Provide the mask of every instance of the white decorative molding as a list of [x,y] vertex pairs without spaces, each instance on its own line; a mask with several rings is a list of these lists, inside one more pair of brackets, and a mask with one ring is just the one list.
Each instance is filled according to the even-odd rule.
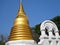
[[[38,43],[38,45],[59,45],[60,43],[60,37],[58,32],[59,32],[57,27],[55,23],[49,20],[47,20],[43,22],[40,27],[41,35],[39,38],[40,40]],[[49,37],[45,32],[46,28],[48,31]],[[55,35],[54,37],[53,32],[54,30]]]
[[13,41],[9,41],[4,45],[37,45],[37,43],[33,40],[17,40]]

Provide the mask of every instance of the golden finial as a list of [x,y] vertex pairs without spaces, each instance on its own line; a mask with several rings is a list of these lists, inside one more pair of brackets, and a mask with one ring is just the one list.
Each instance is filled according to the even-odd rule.
[[11,32],[8,40],[10,41],[13,40],[33,40],[33,38],[31,30],[29,26],[28,20],[26,15],[23,9],[22,1],[21,3],[20,1],[20,6],[16,19],[14,20],[14,24],[11,30]]
[[19,24],[24,24],[28,25],[28,19],[24,11],[22,3],[22,0],[20,0],[20,6],[18,11],[17,16],[14,22],[14,25]]
[[18,13],[19,14],[25,14],[22,3],[22,0],[20,0],[20,7]]

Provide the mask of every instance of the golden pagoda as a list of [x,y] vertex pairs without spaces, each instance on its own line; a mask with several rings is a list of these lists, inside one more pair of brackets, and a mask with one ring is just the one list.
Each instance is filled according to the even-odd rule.
[[16,40],[33,40],[33,38],[31,30],[29,26],[28,18],[27,17],[24,11],[23,6],[21,1],[20,4],[20,5],[16,18],[15,18],[13,27],[12,27],[10,35],[8,39],[9,41]]

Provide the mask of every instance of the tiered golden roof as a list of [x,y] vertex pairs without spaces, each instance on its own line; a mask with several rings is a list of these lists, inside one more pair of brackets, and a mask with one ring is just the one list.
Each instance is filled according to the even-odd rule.
[[23,9],[22,3],[21,1],[20,6],[19,11],[18,11],[16,19],[14,20],[14,24],[11,30],[11,32],[8,40],[10,41],[13,40],[33,40],[33,38],[31,30],[29,26],[28,18],[27,17]]

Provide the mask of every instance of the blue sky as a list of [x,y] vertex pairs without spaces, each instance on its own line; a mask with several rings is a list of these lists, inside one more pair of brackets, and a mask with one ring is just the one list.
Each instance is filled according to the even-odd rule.
[[[26,15],[28,16],[29,22],[31,27],[44,21],[45,20],[50,19],[58,15],[60,15],[60,0],[23,0],[22,3],[23,1],[23,5]],[[9,34],[11,30],[12,25],[13,27],[13,23],[19,8],[20,3],[19,0],[0,0],[0,34],[9,35]]]

